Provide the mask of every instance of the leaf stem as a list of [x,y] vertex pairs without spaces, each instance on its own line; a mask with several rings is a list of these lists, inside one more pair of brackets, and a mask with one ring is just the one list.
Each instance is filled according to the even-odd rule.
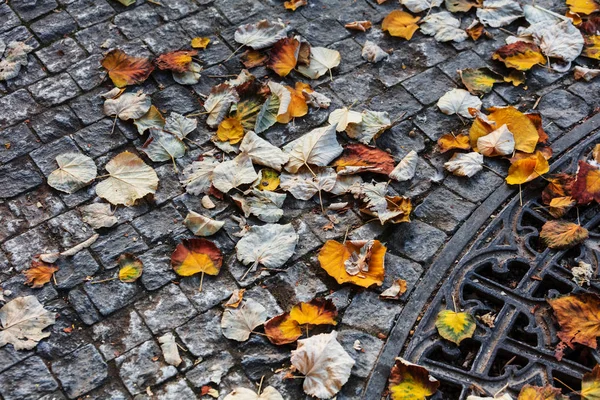
[[199,292],[202,292],[203,283],[203,279],[205,274],[204,271],[202,272],[201,273],[200,283],[199,288]]
[[91,281],[90,284],[96,284],[103,283],[115,280],[118,278],[116,277],[111,277],[113,278],[109,278],[97,281]]

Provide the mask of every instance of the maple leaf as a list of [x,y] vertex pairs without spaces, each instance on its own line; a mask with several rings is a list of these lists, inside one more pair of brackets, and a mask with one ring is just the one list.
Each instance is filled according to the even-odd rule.
[[392,400],[424,400],[437,392],[440,382],[429,375],[429,372],[425,368],[409,362],[400,358],[396,358],[396,361],[391,371],[389,379],[389,388]]
[[118,274],[119,280],[123,282],[130,283],[135,282],[142,275],[143,269],[143,262],[131,254],[125,253],[120,255],[117,261],[120,269]]
[[147,79],[154,69],[154,67],[150,59],[130,56],[121,50],[116,49],[109,52],[102,61],[102,65],[108,72],[109,76],[116,87],[123,87],[129,85],[141,84]]
[[542,226],[542,230],[540,232],[540,237],[549,248],[556,249],[561,249],[570,248],[581,243],[587,239],[589,234],[587,229],[571,222],[557,220],[555,221],[548,221]]
[[420,19],[420,17],[412,15],[406,12],[398,10],[394,10],[385,17],[382,23],[382,30],[387,31],[391,36],[403,38],[407,40],[410,40],[415,32],[419,29],[417,23]]
[[437,315],[435,324],[439,334],[443,338],[459,345],[462,340],[473,337],[476,327],[475,318],[470,314],[466,312],[456,312],[449,310],[443,310]]
[[[333,240],[328,240],[320,250],[318,258],[321,267],[340,284],[348,282],[364,287],[369,287],[373,285],[381,286],[383,282],[385,272],[384,261],[385,255],[387,248],[380,242],[376,240],[372,241],[347,241],[343,244]],[[355,274],[350,274],[349,270]],[[358,269],[358,273],[354,273]]]
[[587,204],[594,200],[600,203],[600,168],[592,165],[582,160],[579,160],[578,167],[575,180],[572,185],[571,191],[572,197],[576,200],[578,204]]
[[26,278],[25,284],[29,285],[33,288],[40,288],[50,281],[54,273],[58,271],[58,268],[54,265],[46,263],[42,261],[32,260],[31,267],[23,272]]
[[547,300],[553,310],[561,329],[556,335],[570,348],[574,348],[576,343],[584,345],[593,349],[597,349],[597,337],[600,336],[600,296],[590,293],[583,293],[579,294],[569,295]]

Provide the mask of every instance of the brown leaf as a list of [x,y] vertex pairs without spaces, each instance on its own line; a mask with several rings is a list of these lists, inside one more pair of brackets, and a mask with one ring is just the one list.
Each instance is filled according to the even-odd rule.
[[25,283],[33,288],[40,288],[50,281],[54,273],[58,271],[58,269],[55,265],[46,263],[42,261],[35,260],[31,262],[31,267],[23,273],[27,279],[26,279]]
[[357,143],[345,145],[343,154],[333,164],[339,174],[345,175],[366,172],[376,173],[380,174],[387,175],[394,169],[395,162],[390,154],[380,149]]
[[184,50],[180,51],[176,51],[162,54],[155,60],[155,62],[158,68],[162,70],[170,70],[174,72],[183,73],[188,71],[192,61],[192,57],[198,54],[197,50]]
[[109,52],[102,61],[102,65],[108,72],[110,78],[117,87],[121,87],[143,83],[147,79],[154,69],[154,67],[150,59],[134,57],[128,55],[121,50],[116,49]]
[[557,335],[569,347],[574,348],[576,343],[584,345],[593,349],[597,349],[597,337],[600,336],[600,296],[590,293],[583,293],[581,294],[570,295],[548,300],[548,302],[552,308],[562,330]]
[[548,221],[543,225],[540,233],[540,237],[550,249],[563,249],[570,248],[581,243],[587,239],[589,234],[587,229],[577,224],[565,221],[558,220],[556,221]]
[[365,21],[356,21],[345,24],[345,28],[358,31],[365,32],[372,27],[372,23],[367,20],[363,20]]

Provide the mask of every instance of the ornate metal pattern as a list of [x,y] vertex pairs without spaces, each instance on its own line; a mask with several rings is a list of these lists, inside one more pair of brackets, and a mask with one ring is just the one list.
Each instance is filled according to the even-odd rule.
[[[518,196],[512,199],[472,243],[469,249],[456,264],[429,306],[402,356],[429,369],[433,376],[442,381],[439,398],[450,399],[465,399],[475,385],[493,394],[507,387],[516,393],[526,383],[541,385],[549,383],[561,388],[563,382],[575,390],[579,389],[581,376],[600,360],[598,352],[587,348],[567,349],[561,362],[557,361],[554,352],[557,344],[556,325],[546,298],[581,290],[573,281],[569,266],[575,266],[581,260],[591,264],[597,272],[600,258],[600,207],[593,205],[569,213],[565,219],[577,220],[590,231],[590,238],[582,245],[567,251],[548,250],[539,242],[539,231],[546,220],[553,219],[545,210],[539,199],[541,184],[524,192],[522,207]],[[457,346],[440,338],[434,325],[436,316],[442,309],[454,309],[455,305],[480,317],[488,313],[496,317],[492,328],[480,321],[474,336]],[[599,139],[597,133],[570,151],[553,165],[553,172],[574,172],[577,167],[577,160],[585,156]],[[591,291],[600,292],[600,284],[592,282]]]

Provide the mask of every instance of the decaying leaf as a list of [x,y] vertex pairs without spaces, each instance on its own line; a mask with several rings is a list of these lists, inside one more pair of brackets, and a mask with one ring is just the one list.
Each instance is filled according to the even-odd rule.
[[282,396],[273,386],[268,386],[259,394],[250,389],[240,387],[236,388],[223,399],[225,400],[285,400]]
[[253,163],[260,165],[266,166],[278,171],[281,171],[283,165],[285,165],[289,160],[289,156],[280,149],[269,142],[261,138],[254,131],[250,131],[246,133],[240,146],[240,151],[248,154]]
[[374,42],[367,40],[364,44],[361,55],[363,59],[367,61],[372,63],[376,63],[382,60],[389,58],[389,54],[386,52]]
[[418,155],[414,150],[411,150],[398,164],[394,169],[390,172],[389,177],[395,180],[400,182],[407,181],[413,178],[416,172],[417,165],[419,160]]
[[485,25],[496,28],[503,26],[508,25],[517,19],[523,16],[523,10],[517,1],[511,0],[484,0],[481,8],[478,8],[476,13],[479,20]]
[[231,105],[239,101],[239,96],[234,88],[225,83],[213,87],[209,96],[204,103],[204,108],[208,114],[206,122],[209,127],[216,128],[225,117],[231,107]]
[[364,204],[364,208],[361,208],[361,212],[378,217],[382,225],[389,221],[393,223],[409,222],[412,205],[410,199],[406,197],[396,196],[387,196],[387,190],[388,184],[384,182],[374,184],[370,184],[362,183],[351,186],[349,190],[355,197],[361,199]]
[[224,310],[221,322],[221,327],[223,334],[226,338],[242,342],[248,340],[251,333],[255,328],[263,324],[267,319],[267,312],[264,306],[249,297],[241,303],[240,307],[234,309],[228,308]]
[[0,310],[0,349],[7,344],[12,344],[16,350],[29,350],[35,348],[39,341],[51,335],[50,332],[43,332],[43,329],[55,323],[55,312],[46,311],[35,296],[27,296],[13,299],[4,305]]
[[411,12],[418,13],[424,11],[426,11],[439,6],[442,4],[443,0],[400,0],[400,3],[410,10]]
[[128,206],[134,205],[135,201],[143,197],[148,194],[154,194],[158,186],[158,177],[155,171],[147,165],[135,154],[126,151],[119,154],[106,164],[105,170],[109,173],[109,177],[96,185],[96,194],[114,205],[122,204]]
[[115,99],[111,98],[105,100],[104,105],[104,113],[108,116],[115,116],[122,120],[138,119],[144,116],[149,111],[151,104],[151,99],[142,93],[124,93]]
[[382,23],[382,30],[387,31],[391,36],[403,38],[407,40],[410,40],[415,32],[420,28],[417,23],[420,19],[420,17],[412,15],[406,12],[398,10],[394,10],[386,16]]
[[178,138],[182,140],[189,134],[194,131],[197,127],[197,120],[194,118],[189,118],[175,112],[171,112],[167,118],[165,122],[163,130],[170,133]]
[[542,54],[540,48],[535,44],[522,41],[517,41],[517,42],[506,45],[496,50],[496,52],[492,55],[492,59],[503,62],[508,68],[513,68],[522,71],[526,71],[539,64],[542,65],[546,62],[546,58]]
[[172,365],[176,367],[181,364],[182,360],[179,354],[178,347],[174,337],[171,332],[167,332],[167,333],[158,338],[165,361],[167,364]]
[[250,271],[260,264],[268,268],[278,268],[285,264],[288,259],[293,256],[299,237],[291,224],[284,225],[274,224],[268,224],[261,226],[252,226],[244,237],[240,239],[236,245],[237,259],[245,265],[252,264]]
[[121,50],[116,49],[109,52],[102,61],[102,65],[108,72],[109,76],[116,87],[123,87],[129,85],[141,84],[147,79],[154,69],[154,67],[150,59],[130,56]]
[[445,114],[449,115],[456,114],[466,118],[473,118],[469,110],[471,108],[478,110],[482,107],[482,102],[478,97],[471,94],[466,90],[462,89],[452,89],[442,96],[441,96],[437,103],[438,108]]
[[391,371],[389,379],[389,388],[392,400],[424,400],[437,392],[440,383],[437,379],[433,378],[425,368],[409,362],[401,358],[396,358],[396,362]]
[[564,216],[570,209],[576,205],[576,201],[570,196],[563,197],[556,197],[551,200],[548,208],[548,212],[555,218],[560,218]]
[[111,210],[110,204],[105,203],[93,203],[88,205],[80,207],[79,210],[82,216],[82,221],[89,225],[94,229],[99,229],[105,227],[110,227],[114,225],[118,222],[117,218]]
[[351,143],[344,146],[344,150],[342,154],[333,164],[339,175],[348,175],[365,172],[377,173],[387,175],[393,171],[395,162],[392,156],[388,153],[378,148],[358,143]]
[[444,153],[450,150],[455,149],[467,150],[471,149],[469,136],[463,134],[455,135],[450,133],[442,136],[438,139],[438,146],[440,150],[440,153]]
[[441,337],[454,343],[459,345],[462,340],[473,337],[476,327],[476,322],[474,317],[470,313],[464,312],[456,312],[449,310],[443,310],[437,315],[435,325]]
[[471,177],[483,169],[483,155],[475,152],[468,153],[455,153],[451,159],[444,164],[445,168],[452,173],[457,176],[462,176]]
[[165,120],[159,110],[152,104],[149,111],[141,117],[133,121],[137,129],[139,134],[142,135],[147,129],[151,128],[162,129],[165,124]]
[[253,24],[242,25],[235,31],[234,36],[235,41],[241,44],[252,48],[255,50],[259,50],[270,46],[274,44],[279,40],[285,38],[287,33],[287,29],[284,23],[280,22],[271,22],[266,20],[262,20],[257,23]]
[[66,193],[73,193],[90,184],[97,177],[97,171],[95,163],[91,157],[78,153],[66,153],[57,156],[56,159],[59,168],[53,171],[48,177],[48,185],[56,189]]
[[193,211],[189,211],[183,223],[197,236],[210,236],[214,234],[220,230],[224,226],[225,222],[219,221],[213,219],[197,213]]
[[406,280],[402,279],[395,279],[390,287],[383,291],[380,295],[381,298],[388,299],[397,299],[404,294],[407,290],[407,284]]
[[230,298],[227,302],[223,304],[224,307],[237,308],[238,308],[242,301],[246,290],[244,289],[237,289],[235,290],[234,290]]
[[515,146],[514,136],[507,127],[505,124],[487,135],[479,137],[477,141],[477,148],[479,153],[485,156],[491,157],[496,156],[505,156],[510,155],[514,152]]
[[[261,133],[267,130],[277,122],[277,118],[279,110],[281,104],[280,100],[277,95],[273,94],[268,97],[261,107],[260,111],[257,115],[254,130],[257,133]],[[288,112],[286,107],[283,113]],[[268,83],[271,85],[272,81]],[[291,95],[289,100],[291,101]]]
[[381,112],[366,110],[362,112],[362,119],[360,123],[349,123],[346,128],[346,132],[348,136],[364,144],[369,144],[374,139],[375,139],[385,131],[392,126],[389,116],[387,112]]
[[583,79],[586,81],[590,81],[595,78],[595,77],[600,76],[600,69],[593,69],[577,66],[575,66],[574,71],[574,78],[577,80]]
[[194,195],[208,194],[211,187],[211,183],[214,170],[220,163],[212,157],[206,157],[201,161],[195,161],[183,170],[183,177],[180,181],[183,186],[185,186],[187,192]]
[[49,264],[42,261],[32,260],[31,267],[23,272],[26,278],[25,284],[29,285],[33,288],[42,288],[45,284],[50,282],[54,273],[58,271],[58,268],[52,264]]
[[307,0],[288,0],[284,2],[284,5],[285,9],[293,11],[300,7],[307,5]]
[[223,258],[222,254],[218,247],[212,242],[205,239],[184,239],[176,248],[171,257],[171,264],[175,272],[181,276],[191,276],[199,273],[213,275],[218,275],[222,264]]
[[480,95],[488,93],[492,90],[494,84],[504,82],[503,76],[486,67],[474,69],[469,68],[461,70],[458,70],[462,82],[470,93],[476,95]]
[[544,386],[542,387],[529,385],[525,385],[521,390],[517,399],[518,400],[568,400],[568,398],[561,394],[561,388],[555,388],[550,385]]
[[332,301],[319,298],[315,298],[309,302],[301,302],[293,306],[289,313],[290,318],[302,326],[307,325],[311,326],[314,325],[337,325],[335,319],[337,316],[337,310]]
[[542,230],[540,232],[540,237],[547,246],[552,249],[561,249],[570,248],[583,242],[587,239],[589,234],[587,229],[571,222],[556,220],[554,221],[548,221],[542,226]]
[[293,174],[285,172],[280,175],[280,188],[290,193],[297,199],[307,201],[320,191],[332,191],[337,181],[337,176],[333,168],[322,168],[314,169],[313,173],[305,168]]
[[[477,7],[481,6],[482,0],[445,0],[445,5],[447,10],[453,13],[461,12],[465,12],[469,11],[473,7]],[[479,25],[483,26],[480,22]],[[478,40],[475,37],[474,40]]]
[[309,65],[299,65],[297,69],[299,73],[311,79],[316,79],[328,72],[331,77],[331,70],[339,65],[341,61],[341,56],[338,51],[329,49],[322,47],[310,47],[310,61]]
[[576,200],[578,204],[587,204],[594,200],[600,203],[600,168],[584,161],[580,160],[578,164],[578,168],[575,181],[573,182],[571,191],[572,197]]
[[307,165],[326,166],[342,153],[343,149],[337,141],[336,134],[336,125],[332,125],[324,127],[317,128],[284,146],[283,151],[288,154],[290,158],[285,167],[286,170],[292,173],[296,173],[301,167]]
[[9,80],[17,77],[22,67],[26,67],[28,64],[27,54],[33,50],[32,47],[23,42],[17,41],[13,41],[6,45],[0,38],[0,57],[4,54],[3,58],[0,62],[0,81],[5,80]]
[[162,54],[156,58],[155,62],[159,69],[164,70],[170,70],[174,72],[183,73],[189,70],[190,66],[192,62],[192,57],[197,55],[199,53],[195,50],[190,51],[186,50],[181,50]]
[[186,147],[182,140],[172,134],[159,129],[151,128],[150,131],[150,135],[147,141],[143,145],[141,149],[153,162],[172,161],[176,171],[177,170],[176,165],[174,160],[182,157],[185,155]]
[[279,174],[277,171],[269,169],[263,169],[259,171],[259,179],[255,182],[257,186],[255,186],[258,190],[273,191],[277,189],[280,183],[280,179]]
[[61,252],[46,253],[37,255],[37,258],[43,262],[51,264],[55,262],[61,257],[68,257],[72,256],[76,254],[80,251],[92,245],[98,238],[100,234],[93,234],[87,239],[81,242],[76,245]]
[[118,276],[120,281],[124,282],[129,283],[135,282],[141,276],[143,272],[143,262],[131,254],[126,253],[119,256],[117,260],[119,267],[119,272]]
[[517,160],[512,163],[510,167],[506,178],[506,182],[512,185],[525,183],[535,179],[543,175],[549,171],[549,164],[542,152],[538,151],[536,153]]
[[449,12],[443,11],[424,17],[420,26],[422,34],[434,36],[437,41],[442,42],[452,41],[457,42],[461,42],[467,39],[468,35],[464,30],[460,29],[460,21],[452,16]]
[[237,194],[232,195],[232,199],[244,212],[245,217],[249,217],[251,215],[255,215],[260,221],[273,223],[277,222],[283,215],[283,211],[282,207],[287,195],[270,191],[261,191],[253,188],[250,196],[242,196],[241,194]]
[[358,31],[365,32],[370,29],[371,29],[372,25],[371,21],[366,20],[362,20],[364,21],[355,21],[345,24],[345,28]]
[[596,364],[591,372],[583,374],[581,385],[581,391],[580,393],[582,400],[597,400],[600,396],[600,365]]
[[224,193],[226,193],[230,190],[245,184],[249,184],[255,181],[258,177],[248,153],[242,152],[232,160],[220,163],[213,171],[212,180],[214,187]]
[[292,351],[291,360],[292,365],[300,372],[305,375],[303,386],[304,392],[309,395],[322,399],[326,399],[335,396],[350,377],[350,372],[355,363],[354,359],[350,357],[337,340],[337,332],[334,331],[328,334],[319,334],[306,339],[299,340],[297,349]]
[[576,343],[595,349],[597,348],[597,338],[600,334],[600,298],[596,294],[588,293],[580,293],[582,294],[569,295],[547,300],[553,310],[561,329],[557,334],[559,338],[569,347],[574,348]]
[[384,261],[385,255],[387,248],[377,240],[371,241],[347,241],[343,244],[333,240],[329,240],[324,244],[319,253],[318,259],[322,268],[340,284],[348,282],[364,287],[369,287],[373,285],[381,286],[383,282],[385,272]]

